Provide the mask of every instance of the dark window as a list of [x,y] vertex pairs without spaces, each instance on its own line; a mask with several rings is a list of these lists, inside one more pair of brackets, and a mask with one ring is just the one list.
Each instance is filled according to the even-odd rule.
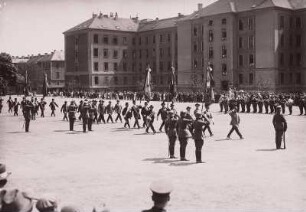
[[168,43],[169,42],[171,41],[171,37],[170,34],[167,34]]
[[99,48],[94,48],[94,55],[92,56],[97,57],[99,56],[98,49]]
[[113,44],[116,45],[118,44],[118,38],[119,37],[115,36],[113,38]]
[[127,50],[123,50],[123,58],[127,58]]
[[226,29],[222,29],[222,33],[221,38],[222,40],[226,40],[227,36],[227,33]]
[[94,82],[96,86],[97,85],[99,84],[99,79],[96,75],[94,78]]
[[280,56],[279,61],[280,65],[282,65],[283,67],[284,63],[284,54],[282,53],[280,53],[279,58]]
[[296,84],[301,84],[301,73],[296,73]]
[[160,62],[159,67],[159,68],[162,73],[163,69],[163,62]]
[[254,37],[255,36],[251,35],[249,37],[249,49],[253,49],[254,47],[254,41],[255,43]]
[[226,58],[227,56],[227,51],[226,46],[223,45],[222,48],[222,58]]
[[253,30],[254,26],[254,22],[253,21],[254,19],[253,18],[249,18],[248,20],[248,24],[249,30]]
[[243,84],[243,74],[239,74],[239,84]]
[[133,50],[132,55],[133,59],[137,58],[136,57],[136,50]]
[[198,43],[194,43],[194,47],[193,45],[194,49],[193,47],[195,53],[196,52],[198,51],[197,44]]
[[104,62],[104,71],[108,71],[109,67],[108,66],[108,62]]
[[213,20],[209,20],[209,21],[208,25],[211,26],[213,26]]
[[279,19],[279,29],[283,29],[285,24],[284,16],[280,16]]
[[156,55],[156,51],[154,47],[152,50],[152,56],[155,57]]
[[296,47],[301,47],[302,39],[301,35],[296,35]]
[[224,26],[227,22],[227,19],[225,18],[222,19],[222,23]]
[[255,55],[251,54],[249,56],[249,65],[252,66],[254,65],[254,56]]
[[201,41],[201,50],[203,53],[204,49],[204,43],[205,42]]
[[123,37],[123,44],[127,44],[127,37]]
[[99,63],[98,62],[94,62],[94,71],[98,71],[99,69]]
[[117,85],[118,83],[118,77],[115,76],[114,79],[114,84]]
[[213,47],[209,47],[209,59],[212,59],[213,57],[213,53],[214,55],[213,51]]
[[290,17],[289,22],[290,29],[291,28],[293,28],[293,17]]
[[150,50],[146,49],[146,58],[149,58],[149,51]]
[[290,34],[289,39],[289,46],[292,47],[293,45],[293,36],[294,35]]
[[142,72],[142,63],[139,63],[139,72]]
[[243,55],[239,55],[239,66],[243,66]]
[[142,56],[142,50],[139,50],[139,57],[141,60]]
[[56,79],[59,79],[60,77],[60,73],[58,72],[56,72]]
[[123,62],[122,68],[123,66],[123,71],[127,72],[125,71],[127,71],[127,63]]
[[253,79],[254,81],[253,77],[253,73],[250,73],[249,76],[249,84],[252,85],[253,83]]
[[178,36],[176,32],[175,34],[175,40],[177,41],[178,40]]
[[103,36],[103,42],[104,44],[108,44],[109,43],[109,39],[108,36]]
[[239,27],[239,30],[243,31],[242,30],[244,29],[243,22],[242,20],[239,20],[239,25],[238,23]]
[[297,53],[296,56],[296,64],[297,66],[301,66],[302,58],[302,57],[300,53]]
[[163,49],[162,48],[158,49],[160,50],[160,57],[163,57]]
[[280,84],[284,84],[284,73],[280,73]]
[[150,43],[149,42],[149,39],[146,35],[146,39],[144,40],[146,40],[146,44]]
[[198,35],[198,31],[197,27],[194,27],[193,31],[193,35],[196,36]]
[[153,44],[155,44],[156,40],[156,38],[154,34],[153,36]]
[[132,44],[135,45],[136,45],[136,38],[134,36],[132,39]]
[[205,34],[204,33],[204,27],[205,26],[201,25],[201,35]]
[[94,34],[93,36],[93,40],[94,44],[98,44],[99,40],[99,38],[98,34]]
[[296,28],[301,28],[302,24],[301,22],[301,18],[299,17],[297,17],[296,20]]
[[227,74],[227,66],[224,62],[222,65],[222,76],[226,76]]
[[78,45],[79,41],[79,38],[77,37],[75,37],[75,45]]
[[114,71],[118,71],[118,63],[114,63]]
[[243,38],[241,37],[239,37],[239,48],[243,48]]
[[139,46],[140,45],[142,44],[142,40],[141,37],[139,37],[138,42]]
[[212,30],[209,30],[209,42],[212,42],[214,37],[213,32]]
[[163,85],[163,76],[160,76],[160,84]]
[[194,59],[193,65],[195,69],[198,67],[198,63],[196,59]]
[[103,56],[104,58],[108,58],[108,49],[103,49]]
[[114,50],[113,54],[113,58],[118,58],[118,50]]
[[124,77],[123,84],[126,85],[128,84],[128,81],[127,77]]
[[294,55],[292,54],[290,54],[289,59],[289,65],[292,66],[293,66],[294,60]]
[[160,35],[160,42],[163,42],[163,35]]
[[168,47],[168,56],[171,57],[171,49],[172,48]]
[[134,62],[132,65],[132,72],[135,72],[136,70],[136,64]]
[[284,47],[284,34],[281,34],[280,39],[280,46],[283,47]]
[[293,74],[291,72],[289,75],[289,83],[293,83]]

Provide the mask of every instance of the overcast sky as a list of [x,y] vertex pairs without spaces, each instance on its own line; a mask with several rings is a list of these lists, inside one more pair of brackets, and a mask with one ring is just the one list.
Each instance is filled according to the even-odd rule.
[[199,2],[204,6],[216,0],[0,0],[0,52],[6,52],[15,56],[21,56],[31,54],[46,53],[55,50],[64,50],[64,39],[63,32],[90,18],[93,12],[97,13],[101,11],[103,13],[118,12],[119,17],[123,17],[127,18],[138,15],[140,19],[150,18],[155,19],[156,17],[165,18],[176,16],[179,12],[185,14],[189,14],[196,10]]

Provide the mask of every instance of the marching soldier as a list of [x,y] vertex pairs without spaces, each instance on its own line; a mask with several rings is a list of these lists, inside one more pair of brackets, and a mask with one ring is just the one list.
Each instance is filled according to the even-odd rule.
[[68,101],[65,101],[61,108],[60,112],[63,112],[64,114],[63,120],[67,120],[68,122],[67,111],[68,113],[67,107],[68,109],[67,102]]
[[110,121],[113,123],[114,123],[112,116],[113,112],[113,108],[111,104],[111,101],[109,101],[109,103],[106,107],[106,113],[108,114],[107,123]]
[[200,105],[199,103],[196,103],[195,106],[196,107],[194,111],[194,117],[196,113],[201,112],[201,111],[200,107],[199,109]]
[[8,101],[7,99],[8,109],[9,107],[8,112],[11,113],[13,109],[13,101],[11,96],[10,95]]
[[148,103],[147,100],[144,104],[144,107],[142,107],[141,112],[141,113],[143,120],[143,127],[147,127],[147,122],[146,118],[147,118],[149,111],[148,113],[149,109],[148,107]]
[[270,112],[271,114],[274,113],[274,103],[275,105],[274,97],[270,97],[269,102]]
[[187,161],[186,156],[186,147],[188,143],[188,139],[192,137],[190,130],[190,125],[192,124],[193,120],[191,116],[187,116],[187,113],[182,111],[180,114],[180,117],[178,121],[178,137],[180,145],[180,160],[183,161]]
[[244,113],[245,112],[246,104],[246,98],[243,94],[240,101],[241,101],[241,112]]
[[52,99],[51,104],[50,102],[49,106],[52,112],[51,111],[51,116],[52,118],[52,114],[55,118],[55,113],[56,107],[58,107],[57,103],[53,100],[55,99]]
[[24,108],[24,115],[23,113],[25,120],[25,132],[29,132],[29,128],[31,117],[31,112],[33,107],[34,107],[32,103],[28,100],[27,100],[25,105]]
[[44,100],[44,98],[41,98],[41,101],[39,102],[39,106],[41,113],[41,117],[44,117],[45,107],[46,103],[47,104]]
[[291,97],[290,95],[286,102],[287,108],[288,106],[289,114],[290,115],[292,115],[292,109],[294,101],[293,100]]
[[212,114],[209,109],[209,105],[205,105],[206,110],[204,112],[204,117],[207,122],[205,123],[207,123],[204,127],[203,131],[205,135],[206,128],[210,134],[210,136],[213,136],[212,129],[211,131],[210,124],[215,122],[213,122],[213,118]]
[[0,115],[2,112],[3,104],[3,100],[0,96]]
[[203,126],[208,123],[202,120],[202,113],[199,112],[195,114],[196,118],[196,119],[193,124],[193,137],[195,144],[195,150],[196,162],[198,163],[202,163],[202,147],[204,143],[204,141]]
[[18,116],[18,112],[20,103],[16,100],[18,99],[16,97],[13,103],[14,115],[14,116]]
[[173,188],[172,184],[169,182],[165,180],[157,180],[159,181],[155,181],[150,185],[150,189],[152,192],[152,199],[154,203],[154,205],[151,209],[147,210],[143,210],[142,212],[166,212],[165,208],[170,199],[170,193],[172,192]]
[[170,157],[171,159],[175,158],[175,143],[177,139],[177,130],[178,120],[176,116],[174,115],[174,111],[170,110],[169,113],[169,118],[166,120],[165,125],[165,131],[169,139],[169,150]]
[[134,129],[137,125],[138,129],[140,129],[139,120],[141,118],[140,115],[140,110],[141,106],[137,106],[136,103],[135,99],[134,101],[133,99],[132,113],[134,117],[135,121],[133,127]]
[[153,110],[154,106],[153,108],[153,105],[150,105],[148,112],[149,116],[148,114],[146,117],[147,124],[146,133],[149,133],[149,128],[151,128],[153,132],[154,135],[156,132],[153,125],[155,117],[155,112]]
[[243,139],[243,137],[239,130],[240,118],[237,112],[236,108],[233,109],[233,110],[229,112],[230,117],[231,115],[231,120],[230,125],[232,125],[232,127],[227,136],[227,139],[230,139],[230,137],[233,131],[235,130],[238,135],[239,135],[240,139]]
[[269,112],[269,100],[267,96],[265,96],[263,102],[265,110],[265,113],[268,114]]
[[122,114],[124,117],[125,123],[124,126],[125,129],[127,125],[129,129],[130,127],[129,119],[132,117],[132,111],[130,107],[129,109],[129,104],[127,101],[125,104],[125,108],[123,109]]
[[71,101],[70,105],[69,105],[67,110],[68,114],[69,120],[70,131],[73,131],[74,129],[74,123],[76,119],[76,115],[75,115],[77,111],[77,107],[74,101]]
[[[166,119],[167,119],[167,115],[168,111],[166,107],[165,106],[165,102],[164,102],[161,104],[162,108],[160,108],[157,114],[157,121],[160,114],[161,115],[162,123],[160,126],[159,131],[162,132],[162,128],[164,127]],[[172,112],[174,112],[173,110]]]
[[281,113],[281,108],[279,105],[276,109],[276,113],[273,118],[273,124],[275,131],[275,137],[276,149],[281,149],[282,137],[284,133],[287,129],[287,123],[283,115],[279,114]]
[[89,111],[88,126],[88,131],[92,131],[92,124],[93,124],[95,119],[95,115],[97,112],[97,110],[93,102],[90,106],[89,104],[89,109],[88,113]]
[[98,121],[96,122],[101,123],[101,119],[105,125],[104,113],[105,115],[105,110],[104,101],[102,100],[99,101],[98,110],[99,114]]
[[83,123],[83,132],[85,133],[87,129],[88,122],[89,116],[89,111],[90,107],[87,100],[85,100],[81,109],[80,114],[81,112],[81,116]]
[[81,120],[82,116],[81,110],[82,112],[83,102],[84,104],[83,100],[81,100],[78,107],[78,111],[76,111],[80,113],[80,114],[78,119]]
[[114,110],[117,114],[117,116],[115,120],[116,123],[118,120],[118,118],[121,122],[122,124],[122,116],[121,118],[122,106],[120,105],[120,101],[118,100],[117,99],[117,104],[115,105]]
[[251,99],[249,95],[247,95],[246,102],[246,112],[249,113],[250,113],[251,109],[251,105],[252,103]]
[[255,95],[254,94],[251,98],[251,102],[253,109],[253,113],[257,113],[257,99]]

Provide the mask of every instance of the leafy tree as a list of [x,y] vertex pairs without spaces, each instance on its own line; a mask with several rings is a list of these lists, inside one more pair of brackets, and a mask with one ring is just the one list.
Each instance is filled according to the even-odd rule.
[[0,53],[0,79],[1,86],[15,86],[16,84],[17,74],[17,70],[13,63],[12,64],[12,59],[10,55],[6,53]]

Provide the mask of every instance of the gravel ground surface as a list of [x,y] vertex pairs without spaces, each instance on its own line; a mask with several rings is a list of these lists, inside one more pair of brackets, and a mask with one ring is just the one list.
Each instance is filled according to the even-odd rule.
[[[215,123],[212,127],[215,136],[206,138],[202,153],[204,164],[195,164],[194,143],[190,140],[187,147],[187,158],[191,161],[181,162],[177,159],[167,159],[167,152],[168,141],[165,133],[145,134],[143,129],[124,129],[122,123],[93,125],[93,132],[83,133],[81,123],[77,121],[74,132],[69,132],[69,123],[62,120],[62,115],[58,107],[56,117],[50,117],[50,111],[47,107],[45,118],[38,118],[30,123],[30,133],[24,133],[22,116],[15,117],[7,112],[6,97],[5,98],[3,111],[0,115],[0,161],[6,164],[8,170],[12,172],[8,186],[25,190],[37,197],[41,196],[47,193],[55,195],[59,200],[60,206],[72,203],[81,207],[86,211],[90,211],[94,205],[100,207],[104,202],[111,211],[138,211],[152,207],[150,186],[151,181],[161,178],[168,178],[173,182],[174,188],[168,207],[169,211],[193,212],[204,211],[306,211],[306,116],[298,116],[298,108],[294,108],[294,115],[286,117],[288,124],[288,130],[286,134],[287,149],[275,151],[274,132],[272,121],[272,115],[260,114],[241,114],[241,131],[245,139],[240,141],[237,135],[233,133],[232,140],[226,140],[230,119],[229,115],[220,114],[218,105],[211,105]],[[177,103],[176,107],[178,111],[185,109],[187,105],[192,105],[194,110],[194,104]],[[157,112],[160,106],[160,102],[152,102]],[[60,107],[65,99],[55,98]],[[179,156],[179,146],[177,142],[175,155]],[[159,129],[160,121],[156,121],[154,126]],[[52,100],[48,96],[47,103]]]

